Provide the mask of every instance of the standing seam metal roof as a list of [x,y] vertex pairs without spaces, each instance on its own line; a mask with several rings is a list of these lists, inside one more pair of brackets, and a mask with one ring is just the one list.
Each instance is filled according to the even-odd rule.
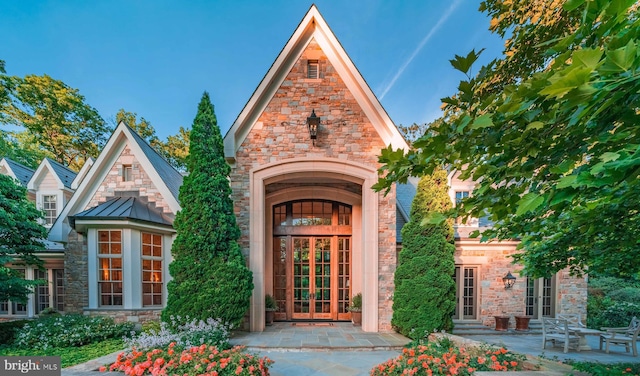
[[62,182],[65,188],[71,189],[71,184],[78,174],[67,167],[52,159],[46,158],[50,164],[53,170],[52,172],[56,174]]
[[35,172],[36,171],[32,169],[12,160],[6,157],[4,159],[6,160],[9,166],[17,178],[25,188]]
[[167,187],[178,202],[179,190],[183,180],[183,175],[178,171],[155,150],[139,135],[131,128],[127,126],[133,136],[134,140],[135,140],[156,170]]

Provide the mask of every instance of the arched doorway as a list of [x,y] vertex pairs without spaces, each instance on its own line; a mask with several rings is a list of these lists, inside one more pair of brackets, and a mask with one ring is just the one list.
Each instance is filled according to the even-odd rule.
[[273,290],[279,309],[276,315],[276,320],[290,320],[295,319],[314,320],[318,319],[333,320],[347,320],[351,317],[347,309],[351,292],[352,240],[352,206],[335,201],[311,199],[281,203],[273,207]]

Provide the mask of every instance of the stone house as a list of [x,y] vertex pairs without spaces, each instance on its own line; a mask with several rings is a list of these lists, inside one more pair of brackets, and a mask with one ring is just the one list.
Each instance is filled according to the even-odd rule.
[[[247,326],[252,332],[265,330],[265,294],[272,294],[280,307],[275,320],[349,320],[348,304],[352,294],[363,293],[363,331],[391,331],[393,277],[402,240],[400,230],[408,217],[417,182],[395,186],[386,196],[370,189],[377,180],[378,158],[382,147],[409,148],[405,141],[315,6],[312,5],[224,137],[225,156],[232,169],[230,180],[238,223],[242,232],[240,243],[255,280]],[[141,321],[157,317],[165,303],[171,245],[176,235],[171,223],[180,207],[177,194],[183,177],[130,128],[120,123],[97,160],[86,170],[51,229],[49,240],[64,243],[64,311],[112,315],[124,320]],[[517,241],[485,243],[469,238],[469,232],[487,224],[477,220],[456,226],[456,261],[457,305],[454,321],[493,324],[493,315],[529,315],[536,319],[561,313],[586,313],[586,281],[561,272],[552,278],[535,280],[521,275],[508,257],[516,252]],[[461,181],[453,171],[450,175],[450,195],[453,203],[469,195],[474,182]],[[512,288],[506,290],[502,278],[510,271],[518,278]]]

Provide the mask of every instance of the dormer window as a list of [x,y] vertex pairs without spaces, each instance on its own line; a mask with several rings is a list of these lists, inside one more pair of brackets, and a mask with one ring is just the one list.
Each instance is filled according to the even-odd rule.
[[125,181],[133,181],[133,172],[132,165],[128,164],[130,165],[123,165],[122,168],[122,180]]
[[311,79],[315,79],[319,78],[319,64],[318,60],[308,60],[307,63],[307,78]]
[[455,202],[456,206],[460,204],[462,201],[464,199],[469,197],[469,191],[456,191],[455,194]]
[[54,223],[57,217],[57,195],[42,195],[42,208],[44,212],[45,216],[45,224],[50,226]]

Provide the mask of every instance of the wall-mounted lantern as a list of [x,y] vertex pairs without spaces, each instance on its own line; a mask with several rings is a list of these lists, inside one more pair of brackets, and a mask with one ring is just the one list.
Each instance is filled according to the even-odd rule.
[[509,289],[512,288],[515,283],[516,279],[516,277],[511,274],[510,271],[502,278],[504,283],[505,289]]
[[321,118],[316,115],[314,110],[313,109],[311,114],[307,119],[307,123],[310,136],[311,139],[313,143],[313,145],[315,145],[315,141],[317,137],[318,128],[320,124]]

